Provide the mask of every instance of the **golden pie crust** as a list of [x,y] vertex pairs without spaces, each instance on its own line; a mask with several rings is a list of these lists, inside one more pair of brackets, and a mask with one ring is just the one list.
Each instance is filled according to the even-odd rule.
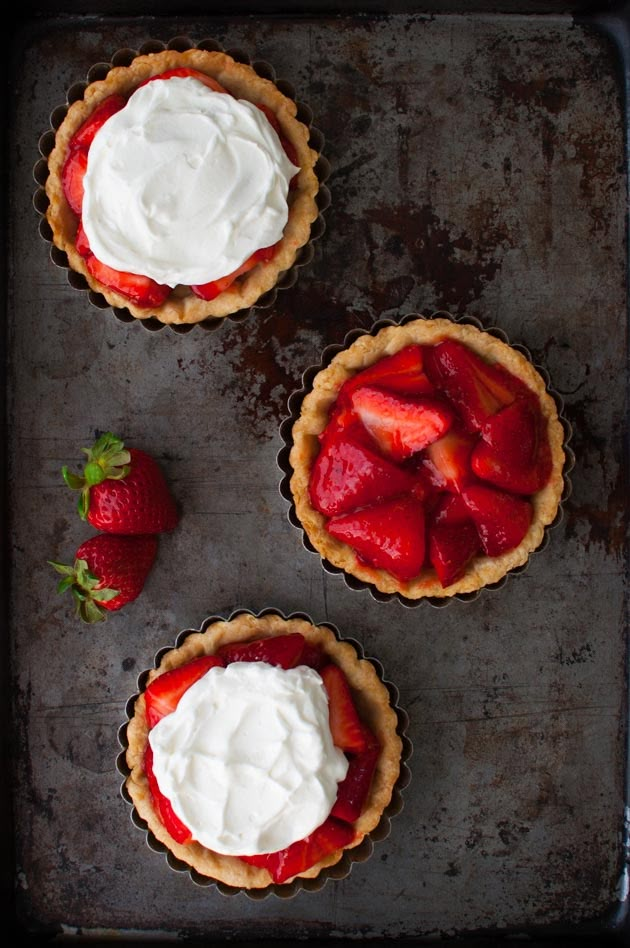
[[[292,266],[298,252],[309,240],[312,222],[319,216],[315,199],[319,185],[314,168],[319,155],[309,147],[309,129],[296,118],[297,107],[294,101],[283,95],[272,81],[259,77],[252,67],[238,62],[223,52],[212,52],[195,48],[180,52],[169,50],[136,57],[129,66],[112,68],[104,79],[89,84],[82,99],[72,104],[56,133],[54,147],[48,159],[49,176],[45,185],[49,203],[46,216],[52,231],[54,245],[66,253],[71,268],[84,276],[91,289],[103,295],[112,308],[125,308],[138,320],[154,316],[163,323],[174,324],[196,323],[210,317],[224,317],[251,306],[265,293],[274,287],[280,274]],[[271,260],[258,264],[210,302],[196,297],[188,287],[177,286],[162,305],[149,308],[139,307],[126,297],[103,285],[91,275],[75,245],[78,220],[65,199],[61,176],[70,141],[77,130],[104,99],[115,93],[127,96],[144,80],[167,70],[181,67],[192,68],[212,77],[237,97],[268,106],[278,119],[283,133],[295,148],[300,168],[296,187],[289,192],[289,216],[279,247]]]
[[[320,647],[345,673],[352,689],[356,706],[362,720],[376,735],[382,749],[364,810],[355,824],[356,837],[348,849],[356,847],[378,825],[391,797],[400,772],[402,741],[397,732],[398,717],[390,702],[389,692],[370,661],[359,658],[355,649],[350,643],[338,640],[330,628],[311,624],[306,619],[281,617],[273,614],[257,617],[250,614],[241,614],[231,619],[213,623],[206,631],[189,634],[182,645],[164,654],[159,669],[152,670],[147,679],[147,685],[160,675],[205,654],[213,654],[221,645],[298,632],[309,642]],[[126,760],[130,771],[126,785],[137,812],[146,822],[151,832],[178,858],[202,875],[235,887],[255,889],[269,886],[273,882],[267,870],[249,865],[238,858],[218,854],[195,842],[180,844],[173,840],[154,810],[144,766],[144,757],[148,739],[144,694],[140,694],[135,703],[133,716],[128,723]],[[314,879],[324,868],[337,864],[346,849],[336,851],[298,877]]]
[[[471,325],[456,323],[447,318],[419,319],[400,326],[385,327],[375,335],[364,335],[334,357],[330,365],[318,373],[301,406],[301,413],[292,430],[293,443],[289,458],[292,473],[290,485],[297,516],[312,545],[328,562],[385,593],[397,593],[409,599],[428,597],[442,598],[474,592],[501,579],[509,571],[524,564],[542,542],[545,527],[555,519],[564,487],[563,474],[565,455],[563,446],[565,437],[554,400],[547,391],[544,380],[524,355],[495,337]],[[331,536],[326,529],[326,518],[310,505],[309,482],[312,468],[319,451],[318,437],[327,425],[331,408],[343,383],[363,369],[411,344],[433,345],[446,338],[458,340],[490,363],[498,363],[526,384],[538,397],[547,428],[552,457],[552,473],[546,486],[530,498],[534,511],[531,525],[522,542],[515,548],[498,557],[477,556],[461,579],[448,587],[443,588],[432,568],[426,568],[414,579],[405,583],[385,571],[362,564],[351,547]]]

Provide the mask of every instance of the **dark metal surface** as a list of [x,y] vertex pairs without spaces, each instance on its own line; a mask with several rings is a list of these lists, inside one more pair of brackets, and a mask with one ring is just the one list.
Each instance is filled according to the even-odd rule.
[[[475,15],[112,19],[67,17],[28,24],[15,39],[11,83],[8,345],[11,613],[7,642],[11,667],[12,794],[16,820],[17,927],[20,931],[94,935],[264,939],[358,936],[398,941],[479,931],[586,931],[621,913],[626,716],[627,500],[626,184],[622,90],[616,50],[609,40],[562,15]],[[51,262],[31,201],[38,140],[69,87],[118,49],[178,35],[209,36],[269,61],[313,110],[332,168],[327,226],[312,263],[271,310],[214,332],[150,333],[93,307]],[[546,551],[501,590],[438,610],[379,603],[324,572],[288,522],[276,461],[287,398],[324,347],[378,318],[439,309],[470,314],[527,346],[565,399],[577,460],[568,508]],[[331,621],[381,661],[410,717],[412,780],[390,836],[346,879],[288,901],[226,898],[169,869],[163,857],[147,849],[119,794],[117,733],[138,674],[181,629],[198,626],[206,615],[271,606]],[[58,597],[47,559],[67,560],[90,531],[80,523],[59,472],[99,430],[109,429],[159,457],[183,511],[179,529],[161,539],[157,562],[140,599],[98,628],[81,627]]]

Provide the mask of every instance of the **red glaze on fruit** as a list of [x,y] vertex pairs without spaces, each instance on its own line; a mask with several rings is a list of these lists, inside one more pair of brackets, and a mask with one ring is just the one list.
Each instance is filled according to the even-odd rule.
[[75,240],[75,246],[78,253],[86,259],[92,255],[88,240],[83,227],[81,219],[79,221],[77,232]]
[[529,501],[491,487],[476,485],[472,485],[462,490],[462,497],[476,526],[484,552],[489,556],[499,556],[519,545],[527,532],[531,523],[533,512]]
[[407,496],[373,505],[331,518],[326,525],[328,532],[335,538],[344,542],[353,548],[363,562],[370,566],[385,570],[404,582],[410,580],[419,574],[425,560],[425,521],[423,504],[412,496]]
[[73,566],[51,562],[52,566],[64,577],[57,588],[60,593],[71,590],[77,604],[77,613],[83,621],[90,623],[104,619],[103,610],[116,611],[136,599],[141,592],[154,562],[157,550],[157,538],[151,535],[133,536],[116,536],[105,534],[98,534],[83,542],[77,550]]
[[446,434],[454,419],[454,412],[445,402],[429,397],[416,398],[393,393],[371,385],[358,387],[352,394],[351,401],[353,409],[384,455],[396,461],[402,461],[426,447]]
[[325,439],[312,470],[309,489],[311,501],[316,510],[327,516],[334,516],[411,490],[415,482],[413,475],[403,470],[364,445],[365,433],[361,425],[362,432],[357,436],[347,428],[337,435]]
[[231,286],[237,278],[254,268],[258,263],[267,262],[272,258],[278,248],[278,243],[266,248],[262,248],[253,254],[238,268],[230,274],[226,276],[204,284],[191,285],[191,289],[195,295],[207,301],[211,301]]
[[380,748],[374,738],[374,745],[363,751],[350,757],[348,771],[343,781],[339,783],[336,801],[331,811],[331,816],[342,820],[348,823],[353,823],[359,818],[366,802],[380,753]]
[[373,743],[373,737],[368,729],[362,723],[354,702],[350,686],[344,672],[339,666],[330,663],[321,668],[320,673],[327,693],[329,705],[329,722],[333,741],[337,747],[348,753],[360,753],[368,749]]
[[406,347],[393,355],[385,357],[344,382],[339,393],[338,402],[349,402],[352,394],[356,389],[364,385],[376,385],[387,390],[410,396],[428,395],[435,393],[435,388],[424,371],[424,358],[422,346],[413,344]]
[[502,489],[515,493],[528,495],[538,492],[549,480],[552,466],[551,453],[545,422],[533,399],[521,397],[486,421],[482,429],[481,438],[472,453],[471,464],[473,472],[479,477]]
[[88,159],[88,151],[81,149],[71,149],[68,154],[63,165],[61,176],[62,189],[67,202],[71,209],[78,217],[81,213],[84,191],[84,178],[87,171]]
[[454,425],[445,436],[428,446],[422,457],[422,463],[435,489],[451,491],[457,493],[461,491],[462,487],[472,480],[470,461],[471,454],[476,442],[476,438],[466,432],[458,425]]
[[324,823],[305,839],[296,842],[282,851],[266,855],[248,856],[239,857],[244,861],[255,866],[266,868],[270,873],[274,883],[282,883],[307,870],[316,863],[335,852],[350,845],[356,835],[354,829],[345,822],[329,817]]
[[153,728],[162,718],[175,710],[183,694],[212,668],[217,667],[224,667],[224,660],[219,655],[203,655],[184,665],[173,669],[155,678],[145,690],[145,707],[147,720],[149,728]]
[[96,134],[109,118],[125,106],[127,100],[121,95],[113,94],[102,101],[94,110],[86,121],[80,127],[70,141],[70,148],[82,149],[87,152]]
[[183,844],[189,842],[192,838],[191,832],[175,813],[170,802],[161,792],[153,770],[153,751],[148,741],[144,761],[144,767],[154,807],[161,821],[172,838],[177,842]]
[[289,633],[289,634],[257,639],[251,642],[240,642],[230,643],[220,647],[216,654],[221,657],[224,663],[260,661],[286,669],[292,668],[299,664],[303,654],[305,645],[304,636],[299,633]]
[[460,342],[449,339],[425,350],[425,362],[427,374],[435,386],[444,392],[458,410],[462,419],[469,430],[479,431],[489,417],[514,400],[516,384],[509,384],[513,377],[497,366],[491,366]]
[[117,270],[103,263],[92,254],[86,258],[87,269],[97,281],[129,299],[141,308],[157,307],[165,301],[172,289],[168,286],[160,284],[148,277],[141,275]]
[[439,522],[431,524],[428,529],[428,537],[429,559],[436,572],[441,585],[445,588],[462,578],[470,562],[481,550],[481,543],[475,524],[470,518],[455,525],[445,522]]

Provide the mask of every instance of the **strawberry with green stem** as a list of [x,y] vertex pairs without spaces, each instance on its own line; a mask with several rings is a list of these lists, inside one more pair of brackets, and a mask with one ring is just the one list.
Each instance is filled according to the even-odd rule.
[[81,475],[71,473],[65,465],[62,472],[66,484],[72,489],[80,491],[78,506],[79,515],[97,529],[109,533],[130,535],[155,534],[175,529],[179,518],[177,508],[163,474],[154,458],[139,449],[126,448],[122,440],[108,431],[99,437],[92,447],[82,449],[88,458]]

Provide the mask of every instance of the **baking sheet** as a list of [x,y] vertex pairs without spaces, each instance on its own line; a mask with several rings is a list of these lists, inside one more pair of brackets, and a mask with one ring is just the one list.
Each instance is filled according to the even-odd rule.
[[[7,328],[10,615],[8,632],[11,765],[7,776],[15,815],[14,928],[23,937],[61,932],[71,943],[85,933],[104,938],[380,938],[390,941],[479,932],[569,932],[619,928],[625,908],[623,830],[626,754],[627,508],[626,168],[623,89],[617,51],[607,38],[558,14],[400,15],[86,18],[32,19],[15,37],[11,75]],[[547,549],[500,590],[440,610],[379,603],[324,572],[288,520],[276,460],[287,399],[325,346],[380,318],[443,309],[474,316],[527,346],[565,399],[577,459],[571,499]],[[150,332],[94,307],[51,262],[31,201],[38,140],[69,87],[118,49],[179,35],[209,37],[272,63],[313,111],[326,140],[332,202],[314,260],[270,310],[214,332]],[[208,615],[270,606],[332,622],[381,661],[410,717],[412,780],[390,835],[349,878],[288,901],[227,898],[172,871],[130,822],[115,763],[126,701],[157,650]],[[158,559],[141,598],[96,629],[78,626],[45,561],[70,558],[89,531],[78,519],[59,472],[102,430],[112,430],[158,457],[184,513],[178,530],[161,540]]]

